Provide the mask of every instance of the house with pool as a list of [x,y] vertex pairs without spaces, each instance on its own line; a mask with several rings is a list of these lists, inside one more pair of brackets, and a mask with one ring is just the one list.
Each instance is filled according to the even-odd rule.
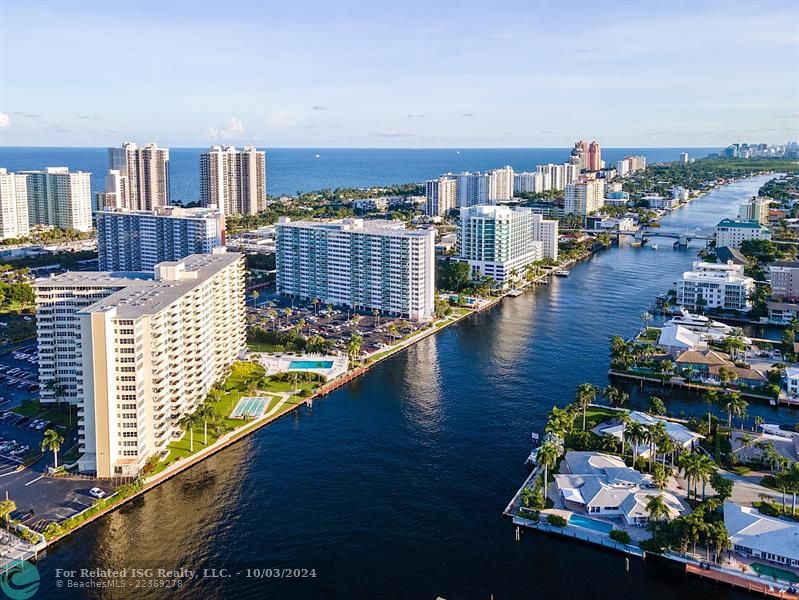
[[660,490],[655,487],[650,477],[626,465],[620,457],[598,452],[584,451],[568,451],[561,465],[561,473],[554,475],[555,484],[564,506],[573,512],[602,517],[621,518],[626,525],[643,526],[649,522],[649,515],[646,506],[651,496],[662,496],[671,519],[689,511],[688,507],[678,497],[667,490]]
[[[746,559],[755,559],[749,566],[756,572],[769,572],[769,569],[758,569],[756,559],[797,569],[799,566],[799,523],[762,514],[753,507],[744,506],[731,502],[724,502],[724,522],[729,534],[732,550]],[[770,575],[783,579],[792,580],[787,577],[791,575],[799,581],[799,570],[780,575],[777,569],[771,569]]]

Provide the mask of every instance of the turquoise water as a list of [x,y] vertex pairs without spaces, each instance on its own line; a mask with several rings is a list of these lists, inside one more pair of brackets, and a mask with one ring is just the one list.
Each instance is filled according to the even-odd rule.
[[291,369],[330,369],[333,365],[333,361],[323,361],[301,360],[295,360],[290,362],[289,367]]
[[611,524],[593,519],[576,514],[572,514],[569,518],[568,524],[576,526],[607,534],[613,529],[613,525]]

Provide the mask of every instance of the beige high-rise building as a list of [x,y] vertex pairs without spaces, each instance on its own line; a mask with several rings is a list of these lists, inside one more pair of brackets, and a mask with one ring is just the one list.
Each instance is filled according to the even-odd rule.
[[121,148],[108,148],[109,174],[106,178],[106,192],[97,194],[97,206],[101,209],[112,209],[119,208],[133,210],[152,210],[158,207],[169,205],[169,148],[160,148],[153,142],[140,149],[135,143],[125,142]]
[[592,214],[604,205],[604,200],[605,180],[584,177],[575,182],[568,184],[566,188],[564,207],[564,214],[572,214],[586,216]]
[[242,254],[217,252],[193,255],[179,261],[159,263],[154,271],[121,275],[108,272],[69,272],[35,281],[41,398],[43,404],[64,401],[79,407],[79,470],[102,477],[137,475],[151,455],[166,456],[168,443],[183,436],[180,417],[195,410],[204,401],[212,385],[224,377],[226,370],[245,346],[244,260]]
[[487,193],[487,199],[489,203],[495,203],[501,201],[506,201],[513,198],[514,184],[514,172],[512,166],[506,166],[500,169],[495,169],[488,172]]
[[436,179],[425,181],[426,195],[426,214],[430,216],[445,216],[457,206],[457,181],[454,177],[442,176]]
[[26,175],[22,174],[9,173],[5,168],[0,168],[0,240],[22,238],[29,235],[29,223]]
[[28,216],[30,225],[45,225],[86,232],[92,229],[90,173],[84,172],[70,172],[67,167],[48,167],[43,171],[23,171],[19,173],[26,176],[28,205]]
[[254,215],[264,210],[267,204],[266,185],[266,163],[265,152],[256,150],[252,145],[239,150],[232,146],[214,146],[200,155],[200,202],[205,206],[216,205],[227,215],[239,214]]

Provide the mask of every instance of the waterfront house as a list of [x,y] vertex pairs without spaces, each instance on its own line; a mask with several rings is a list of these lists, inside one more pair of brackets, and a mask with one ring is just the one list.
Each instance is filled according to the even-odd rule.
[[692,350],[681,353],[676,359],[677,370],[680,372],[687,369],[691,369],[701,375],[706,374],[711,366],[723,366],[732,365],[727,355],[713,350],[695,351]]
[[768,319],[770,323],[781,325],[787,325],[794,319],[799,317],[799,304],[793,302],[767,301]]
[[743,506],[730,502],[724,502],[724,522],[729,534],[732,550],[748,558],[756,558],[783,565],[799,568],[799,523],[761,514],[754,507]]
[[787,461],[794,462],[799,458],[799,434],[774,428],[764,431],[755,433],[746,431],[733,431],[730,438],[732,451],[742,463],[761,462],[766,454],[765,448],[770,445],[778,455]]
[[784,375],[786,386],[787,391],[789,395],[795,396],[799,396],[799,368],[795,368],[791,367],[786,369]]
[[657,490],[651,482],[651,478],[626,465],[622,459],[612,455],[596,452],[568,451],[561,465],[562,473],[554,475],[555,484],[565,507],[576,512],[599,516],[621,517],[627,525],[643,525],[648,522],[649,516],[645,506],[652,495],[662,495],[672,518],[688,510],[677,497],[666,491]]
[[721,368],[725,367],[729,372],[734,373],[735,377],[729,382],[736,385],[746,385],[750,387],[761,387],[768,384],[768,379],[764,374],[755,369],[738,367],[732,364],[727,365],[713,365],[709,367],[706,379],[712,382],[721,381],[720,374]]
[[679,325],[662,327],[657,345],[674,358],[678,357],[686,351],[695,351],[707,349],[707,343],[703,341],[700,336],[687,328]]
[[[699,440],[704,439],[702,435],[692,431],[680,423],[675,422],[667,419],[659,418],[643,412],[637,411],[632,411],[628,414],[628,418],[645,426],[650,426],[660,423],[664,424],[666,434],[679,448],[686,449],[690,448]],[[614,421],[598,425],[593,431],[599,436],[610,435],[621,440],[623,435],[624,427],[619,421]],[[639,449],[638,455],[647,458],[649,453],[649,446],[646,444],[642,444]]]

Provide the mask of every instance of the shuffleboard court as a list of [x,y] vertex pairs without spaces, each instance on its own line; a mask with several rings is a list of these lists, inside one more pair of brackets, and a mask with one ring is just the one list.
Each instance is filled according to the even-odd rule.
[[242,397],[236,405],[229,418],[233,419],[256,418],[263,415],[267,406],[269,399],[260,397]]

